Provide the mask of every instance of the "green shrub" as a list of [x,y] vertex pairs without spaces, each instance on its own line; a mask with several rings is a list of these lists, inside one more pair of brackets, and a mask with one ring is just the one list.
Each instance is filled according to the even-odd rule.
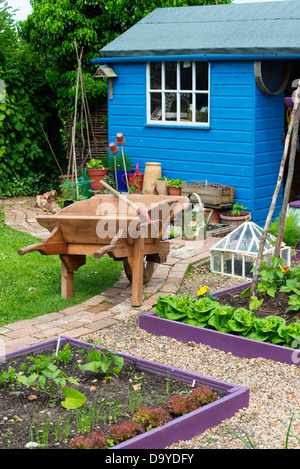
[[[300,229],[299,220],[296,214],[291,211],[286,215],[283,236],[283,241],[286,245],[290,246],[295,247],[300,243]],[[277,236],[280,218],[281,217],[277,217],[273,223],[269,226],[269,231],[273,236]]]
[[0,185],[0,198],[14,197],[33,196],[39,195],[51,190],[58,190],[59,183],[58,178],[56,173],[50,176],[48,176],[42,173],[38,173],[34,175],[29,175],[22,177],[18,175],[15,176],[10,179],[5,181],[2,187]]

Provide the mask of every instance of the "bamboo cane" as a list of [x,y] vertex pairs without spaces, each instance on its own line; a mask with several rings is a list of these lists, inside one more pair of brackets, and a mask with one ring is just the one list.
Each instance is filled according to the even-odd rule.
[[284,150],[279,172],[278,178],[274,193],[272,199],[268,215],[266,221],[262,236],[260,242],[258,253],[255,264],[255,266],[251,288],[251,292],[250,297],[255,296],[258,280],[258,276],[263,255],[264,246],[273,214],[275,208],[276,202],[280,187],[284,172],[284,169],[288,153],[291,137],[292,131],[294,127],[295,117],[298,110],[299,101],[300,95],[300,82],[299,80],[294,106],[291,115],[290,122],[285,142]]
[[298,136],[299,126],[299,104],[296,112],[293,130],[293,134],[291,144],[289,162],[287,179],[286,181],[283,200],[280,216],[276,244],[274,254],[274,256],[279,258],[280,256],[282,242],[284,229],[286,214],[290,196],[293,177],[294,173],[296,153],[296,148]]

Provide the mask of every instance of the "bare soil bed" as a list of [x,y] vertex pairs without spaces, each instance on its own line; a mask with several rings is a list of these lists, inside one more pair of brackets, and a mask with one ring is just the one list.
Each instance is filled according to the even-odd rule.
[[[69,448],[69,443],[72,438],[79,434],[86,436],[91,429],[107,433],[112,424],[131,421],[134,413],[141,406],[146,406],[150,408],[163,407],[167,399],[172,395],[179,393],[186,394],[192,389],[191,385],[153,373],[145,371],[140,371],[134,363],[126,363],[116,377],[105,381],[103,372],[98,373],[83,371],[78,368],[78,361],[83,353],[71,347],[73,356],[71,363],[65,365],[59,364],[59,368],[79,383],[75,388],[87,397],[87,401],[80,409],[67,410],[61,406],[61,402],[66,398],[58,388],[55,397],[49,403],[49,397],[38,388],[21,386],[17,383],[5,386],[0,383],[0,449],[23,449],[27,447],[29,442],[39,443],[39,448],[56,449]],[[19,372],[22,363],[32,364],[25,355],[0,362],[0,375],[10,367]],[[55,350],[45,352],[41,355],[53,354]],[[93,422],[90,429],[89,421]],[[80,424],[84,429],[79,429]]]
[[[299,311],[293,311],[285,312],[288,307],[288,302],[289,298],[287,294],[282,292],[275,295],[277,296],[273,298],[265,294],[257,294],[258,300],[263,298],[263,302],[258,308],[253,311],[256,317],[264,318],[271,315],[275,316],[279,316],[285,320],[287,325],[300,320],[300,315]],[[233,295],[227,294],[219,298],[220,304],[225,305],[229,305],[235,308],[239,308],[242,307],[249,310],[249,297],[241,298],[239,294]]]

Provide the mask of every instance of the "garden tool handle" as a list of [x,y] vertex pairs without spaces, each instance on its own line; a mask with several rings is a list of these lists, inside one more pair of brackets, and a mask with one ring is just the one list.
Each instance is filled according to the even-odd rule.
[[124,196],[121,194],[108,184],[105,181],[101,180],[100,183],[116,196],[122,200],[136,210],[139,211],[139,207],[135,204],[129,200]]

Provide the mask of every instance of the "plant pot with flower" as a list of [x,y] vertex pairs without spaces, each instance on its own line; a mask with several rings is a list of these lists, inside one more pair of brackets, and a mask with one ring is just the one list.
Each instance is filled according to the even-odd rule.
[[250,221],[251,217],[251,216],[250,212],[246,212],[247,208],[240,204],[236,203],[237,204],[234,204],[231,211],[221,213],[220,216],[222,223],[229,225],[239,226],[240,225],[246,221]]
[[171,179],[167,181],[167,186],[169,189],[169,194],[172,195],[181,195],[181,188],[184,183],[186,182],[180,179]]
[[90,182],[90,188],[94,191],[104,190],[104,186],[102,186],[100,182],[103,178],[109,174],[109,169],[108,167],[104,167],[102,160],[97,160],[99,159],[92,158],[86,165],[88,175]]

